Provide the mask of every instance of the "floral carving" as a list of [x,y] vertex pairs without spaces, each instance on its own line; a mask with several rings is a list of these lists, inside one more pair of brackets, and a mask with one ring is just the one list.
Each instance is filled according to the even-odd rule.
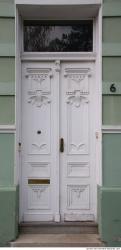
[[33,106],[35,103],[36,107],[42,107],[43,105],[47,105],[46,104],[51,102],[52,101],[48,98],[49,97],[45,95],[42,91],[43,90],[37,90],[33,92],[29,98],[28,103],[32,103]]
[[79,106],[80,108],[81,103],[88,103],[88,101],[87,97],[84,96],[80,94],[80,90],[76,90],[73,92],[73,96],[72,94],[69,98],[68,96],[67,103],[68,104],[72,104],[70,105],[74,104],[74,106],[78,108]]

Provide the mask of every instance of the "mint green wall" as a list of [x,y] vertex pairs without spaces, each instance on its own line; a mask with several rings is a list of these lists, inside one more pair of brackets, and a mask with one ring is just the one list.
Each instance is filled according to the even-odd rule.
[[[15,100],[14,96],[0,96],[0,124],[14,124],[15,120]],[[4,110],[1,108],[4,107]]]
[[15,85],[15,59],[12,57],[1,57],[0,55],[0,84],[4,82],[5,84],[6,82],[9,83],[14,82]]
[[119,0],[104,0],[103,3],[104,3],[103,6],[103,17],[120,17],[121,15],[121,1]]
[[[121,33],[119,32],[121,27],[121,18],[119,17],[112,17],[108,18],[110,17],[107,17],[103,18],[103,41],[106,43],[120,43],[121,41]],[[116,6],[116,3],[115,4]]]
[[[114,95],[110,93],[103,91],[103,96],[102,109],[103,125],[121,126],[121,122],[121,93],[120,88],[121,82],[121,51],[117,56],[117,49],[115,52],[115,48],[120,45],[121,48],[121,35],[120,31],[121,23],[121,12],[117,11],[117,5],[119,8],[119,2],[121,5],[121,1],[113,1],[103,0],[103,15],[104,13],[103,20],[103,48],[105,48],[105,51],[103,51],[102,70],[103,70],[102,75],[102,79],[106,86],[106,81],[108,85],[114,83],[118,82],[117,92]],[[119,139],[120,135],[115,134],[111,134],[103,135],[103,184],[107,186],[112,186],[116,185],[117,180],[117,185],[121,185],[121,182],[119,182],[119,177],[121,173],[120,170],[121,155],[120,148],[121,144]],[[111,50],[111,46],[113,49],[113,55]],[[108,53],[105,52],[107,48]],[[114,169],[113,165],[115,167],[115,171]],[[115,13],[114,11],[115,8]],[[112,12],[112,17],[111,15]]]
[[6,17],[9,18],[7,17],[14,18],[15,15],[14,10],[15,6],[14,5],[14,0],[0,0],[0,15],[1,19],[3,16],[4,18]]
[[121,134],[103,134],[103,139],[102,143],[103,149],[103,185],[106,187],[121,187]]
[[[98,188],[98,214],[99,230],[101,239],[105,242],[106,246],[114,247],[121,247],[121,133],[113,133],[113,130],[108,133],[104,132],[102,139],[102,176],[103,186]],[[102,113],[103,120],[103,125],[116,126],[121,126],[121,66],[121,34],[120,30],[121,24],[121,0],[104,0],[103,3],[103,45],[102,43],[103,53],[102,68],[103,70],[102,79],[104,83],[103,94],[103,108],[102,106],[103,114]],[[116,83],[117,91],[114,96],[110,91],[110,87],[109,87],[112,83]]]
[[17,225],[18,217],[18,187],[13,186],[11,187],[0,187],[0,247],[6,245],[9,241],[13,240],[17,237],[18,233]]
[[107,95],[103,96],[102,104],[103,104],[102,108],[103,114],[103,124],[106,125],[121,125],[121,95],[114,95],[116,96],[112,95],[108,95],[106,96]]
[[7,19],[9,18],[4,19],[6,18],[0,18],[0,28],[1,32],[0,39],[0,45],[5,44],[3,43],[8,44],[15,44],[15,20],[13,18],[9,19],[11,18]]
[[101,239],[104,241],[106,246],[109,247],[121,247],[121,188],[113,188],[101,187],[103,188],[98,188],[98,208],[99,206],[98,213],[99,231]]
[[103,81],[115,81],[113,82],[117,81],[121,82],[121,57],[114,57],[116,56],[110,57],[105,57],[104,55],[103,60]]
[[[15,121],[15,30],[14,5],[14,1],[10,0],[0,0],[0,125],[14,125]],[[3,134],[0,129],[0,246],[6,245],[8,241],[16,239],[18,228],[18,187],[14,186],[15,164],[15,137],[14,132],[4,132]]]
[[14,164],[15,166],[14,159],[14,134],[0,134],[0,186],[12,186],[14,183]]

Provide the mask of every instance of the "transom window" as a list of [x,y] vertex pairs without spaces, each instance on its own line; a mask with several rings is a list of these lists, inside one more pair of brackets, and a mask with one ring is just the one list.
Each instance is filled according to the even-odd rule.
[[91,20],[69,21],[35,21],[31,20],[33,21],[24,21],[24,51],[27,52],[89,52],[93,51],[93,21]]

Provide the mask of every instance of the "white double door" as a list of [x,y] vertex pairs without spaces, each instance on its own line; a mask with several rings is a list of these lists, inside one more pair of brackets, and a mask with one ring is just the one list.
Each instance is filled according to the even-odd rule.
[[22,166],[21,201],[22,221],[76,221],[95,220],[96,206],[95,151],[95,124],[96,118],[95,114],[96,106],[96,95],[95,66],[93,62],[62,62],[58,61],[52,62],[35,62],[23,63],[22,68],[22,150],[21,154],[22,160]]

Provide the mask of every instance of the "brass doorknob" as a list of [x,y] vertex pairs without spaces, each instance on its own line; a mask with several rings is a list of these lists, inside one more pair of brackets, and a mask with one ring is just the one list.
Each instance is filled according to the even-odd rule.
[[64,152],[64,139],[62,138],[60,138],[60,151],[61,153]]

